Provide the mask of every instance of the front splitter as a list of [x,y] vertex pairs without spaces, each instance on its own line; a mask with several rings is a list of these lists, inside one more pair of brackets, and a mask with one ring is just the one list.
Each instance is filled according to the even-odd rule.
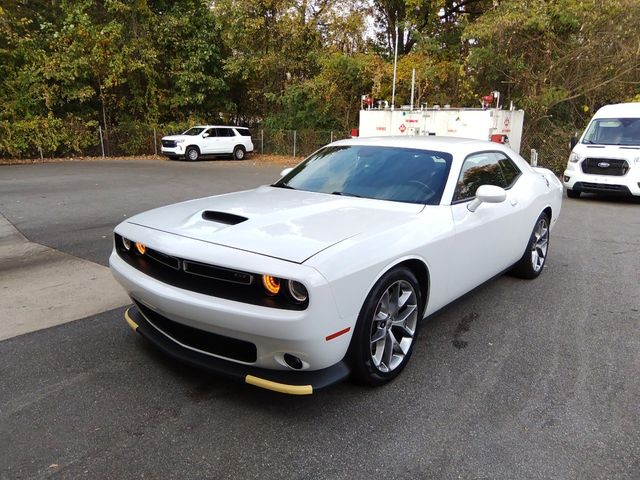
[[195,351],[185,347],[172,340],[153,326],[141,312],[134,306],[126,310],[124,316],[130,327],[166,354],[175,359],[228,378],[269,390],[281,393],[295,395],[309,395],[318,390],[322,389],[346,379],[351,372],[345,360],[325,369],[313,371],[286,371],[265,369],[237,363]]

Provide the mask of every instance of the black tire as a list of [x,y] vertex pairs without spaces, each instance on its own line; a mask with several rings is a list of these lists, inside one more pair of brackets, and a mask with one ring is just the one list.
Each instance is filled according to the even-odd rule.
[[200,152],[198,148],[194,146],[188,146],[185,152],[185,159],[189,161],[197,161],[200,157]]
[[[373,386],[382,385],[396,378],[409,361],[417,340],[418,326],[424,308],[421,290],[418,281],[412,271],[405,267],[396,267],[381,277],[371,290],[364,303],[360,312],[349,351],[349,357],[352,367],[352,375],[356,381]],[[403,294],[410,290],[413,296],[409,296],[400,309],[392,308],[392,302],[387,303],[387,312],[397,311],[388,315],[386,320],[382,320],[383,298],[388,291],[392,291],[397,284]],[[404,322],[414,332],[409,338],[408,331],[399,325],[392,325],[393,320],[401,321],[402,316],[410,312],[411,321]],[[392,345],[388,331],[396,341],[398,346],[397,355],[403,354],[401,360],[394,355],[395,348],[391,348],[390,353],[385,361],[386,346]],[[376,360],[378,356],[382,359],[377,367]],[[382,335],[377,342],[372,338]],[[388,368],[384,361],[393,367]]]
[[242,146],[236,146],[233,151],[233,159],[236,160],[244,160],[246,157],[246,151],[244,147]]
[[567,197],[575,199],[580,198],[581,194],[581,192],[576,190],[568,189],[567,188],[566,194],[567,192]]
[[[515,264],[510,273],[517,277],[525,279],[533,279],[538,277],[542,272],[546,263],[546,259],[548,254],[549,238],[549,217],[544,211],[537,219],[528,242],[525,252],[519,261]],[[546,236],[546,246],[542,255],[541,240]],[[543,235],[539,237],[541,221],[546,231]],[[536,249],[538,257],[534,257],[534,245],[538,245]]]

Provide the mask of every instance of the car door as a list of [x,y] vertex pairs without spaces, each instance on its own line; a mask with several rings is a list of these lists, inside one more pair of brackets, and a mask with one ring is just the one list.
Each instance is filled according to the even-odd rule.
[[[520,240],[522,236],[518,229],[522,228],[520,207],[518,197],[522,194],[516,186],[521,173],[517,166],[502,152],[478,152],[466,157],[460,171],[450,207],[455,229],[451,255],[452,274],[450,287],[455,297],[462,295],[494,276],[500,273],[517,261],[523,253],[526,246]],[[483,203],[473,212],[468,209],[468,205],[475,197],[475,191],[482,185],[495,185],[506,189],[506,200],[500,203]]]
[[219,148],[218,153],[226,153],[224,154],[232,153],[235,145],[235,133],[231,128],[223,127],[216,128],[219,140],[218,144]]
[[216,153],[217,149],[218,139],[216,131],[216,128],[210,128],[201,133],[202,137],[200,149],[202,154],[211,154]]

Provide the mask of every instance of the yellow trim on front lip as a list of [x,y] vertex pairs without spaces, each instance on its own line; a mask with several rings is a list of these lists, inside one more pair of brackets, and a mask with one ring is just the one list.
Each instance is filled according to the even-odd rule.
[[291,385],[275,382],[250,375],[246,375],[245,382],[252,385],[281,393],[296,395],[309,395],[313,393],[313,387],[310,385]]
[[135,331],[139,328],[138,324],[133,320],[129,314],[129,311],[134,307],[131,307],[125,311],[124,315],[125,319],[132,330]]

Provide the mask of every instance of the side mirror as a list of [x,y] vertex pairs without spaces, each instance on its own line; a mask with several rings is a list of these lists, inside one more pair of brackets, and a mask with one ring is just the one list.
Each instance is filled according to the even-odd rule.
[[286,168],[280,172],[280,176],[283,177],[289,174],[293,169],[291,166],[290,168]]
[[482,203],[500,203],[506,200],[506,191],[500,187],[492,185],[482,185],[477,189],[475,199],[467,204],[468,211],[475,212]]
[[211,135],[208,133],[203,133],[202,137],[205,138],[209,137]]
[[570,146],[572,151],[574,147],[575,147],[578,142],[577,136],[575,135],[573,135],[570,140]]

